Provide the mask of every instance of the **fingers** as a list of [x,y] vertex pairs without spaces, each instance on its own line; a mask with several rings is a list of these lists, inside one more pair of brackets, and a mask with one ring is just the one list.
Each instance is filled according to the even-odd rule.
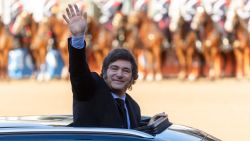
[[69,24],[69,20],[65,14],[63,14],[63,19],[64,17],[65,22]]
[[74,4],[75,11],[77,16],[81,16],[82,12],[81,12],[76,4]]
[[68,18],[71,18],[71,14],[68,8],[66,8],[66,10]]
[[68,6],[72,17],[76,15],[76,14],[71,4],[68,5]]
[[82,16],[82,9],[81,12],[76,4],[74,4],[74,7],[70,4],[69,3],[67,9],[66,7],[66,12],[69,19],[72,17],[77,16]]
[[70,23],[70,19],[75,16],[82,16],[86,19],[87,19],[87,15],[85,11],[84,13],[83,10],[79,10],[78,6],[75,4],[72,6],[72,4],[68,4],[68,7],[66,9],[67,17],[64,13],[63,16],[64,20],[68,23]]

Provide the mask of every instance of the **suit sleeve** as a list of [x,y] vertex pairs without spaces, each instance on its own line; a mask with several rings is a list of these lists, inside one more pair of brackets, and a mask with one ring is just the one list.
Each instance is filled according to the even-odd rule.
[[95,88],[95,79],[93,78],[86,59],[86,54],[85,47],[82,49],[77,49],[71,46],[71,38],[68,39],[69,60],[69,69],[71,85],[72,86],[73,98],[80,101],[85,101],[89,99],[93,96]]

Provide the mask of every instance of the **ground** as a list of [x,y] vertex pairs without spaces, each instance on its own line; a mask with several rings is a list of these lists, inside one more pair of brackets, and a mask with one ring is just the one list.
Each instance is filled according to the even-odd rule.
[[[133,90],[129,92],[139,104],[141,106],[142,114],[151,116],[157,113],[164,112],[168,114],[170,120],[171,122],[181,124],[197,128],[207,132],[225,141],[233,141],[237,140],[244,141],[248,141],[250,132],[249,128],[250,126],[250,81],[238,81],[234,79],[226,79],[214,81],[208,81],[204,79],[193,82],[181,81],[173,79],[156,82],[145,82],[139,81],[134,85]],[[13,80],[9,81],[0,81],[0,115],[3,116],[39,115],[58,114],[72,114],[72,96],[70,82],[54,80],[49,82],[37,82],[33,80]]]

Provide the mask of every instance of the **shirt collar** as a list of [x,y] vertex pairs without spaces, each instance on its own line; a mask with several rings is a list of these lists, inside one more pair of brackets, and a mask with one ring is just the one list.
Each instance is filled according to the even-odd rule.
[[116,99],[118,98],[121,99],[125,101],[126,97],[126,94],[121,96],[115,95],[117,94],[112,93],[113,98]]

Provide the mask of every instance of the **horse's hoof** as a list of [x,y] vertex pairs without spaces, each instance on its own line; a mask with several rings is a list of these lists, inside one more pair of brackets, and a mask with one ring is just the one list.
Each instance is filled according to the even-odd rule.
[[181,80],[185,80],[186,76],[186,73],[184,72],[180,72],[178,75],[178,79]]
[[61,79],[65,79],[66,80],[69,78],[68,67],[63,67],[61,74]]
[[190,81],[193,81],[197,80],[198,76],[194,74],[190,74],[188,77],[189,82]]
[[52,76],[48,74],[47,73],[44,77],[44,81],[48,81],[52,80]]
[[153,81],[154,79],[153,74],[148,74],[146,77],[146,81]]
[[145,76],[144,75],[142,72],[139,72],[138,75],[138,80],[143,80]]
[[162,74],[158,73],[155,75],[155,80],[157,81],[161,81],[163,78]]
[[36,80],[40,82],[41,82],[45,80],[45,74],[40,72],[37,76]]
[[250,75],[247,75],[246,78],[248,80],[250,80]]
[[237,81],[238,80],[242,80],[243,78],[243,74],[241,73],[237,73],[236,76]]
[[216,76],[215,75],[215,70],[214,69],[210,69],[209,72],[209,79],[211,80],[215,80]]

